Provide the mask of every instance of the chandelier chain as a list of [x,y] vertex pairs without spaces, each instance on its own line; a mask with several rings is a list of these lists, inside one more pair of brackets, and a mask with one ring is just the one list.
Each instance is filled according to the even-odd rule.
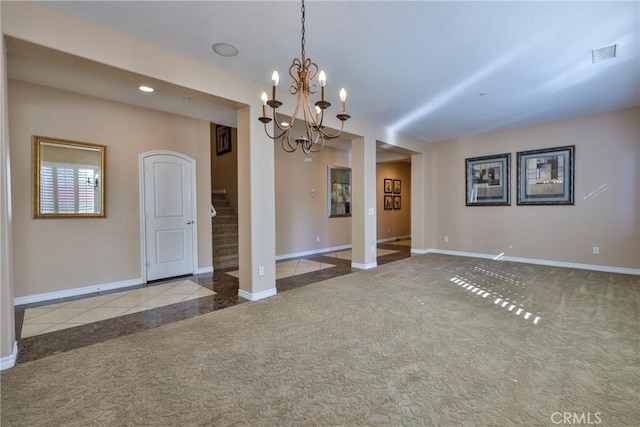
[[302,1],[301,12],[301,25],[302,23],[301,30],[301,50],[302,64],[306,63],[305,62],[305,9],[304,0]]

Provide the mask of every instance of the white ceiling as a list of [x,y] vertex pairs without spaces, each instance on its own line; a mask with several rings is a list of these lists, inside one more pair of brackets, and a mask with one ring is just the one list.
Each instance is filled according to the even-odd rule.
[[[344,86],[348,92],[347,108],[352,116],[392,128],[429,142],[626,108],[640,105],[640,1],[533,1],[527,2],[505,1],[308,1],[306,5],[306,55],[327,72],[327,95],[336,106],[338,90]],[[62,12],[253,80],[269,84],[272,70],[279,69],[283,90],[289,85],[287,70],[293,58],[300,56],[300,1],[141,1],[82,1],[38,2]],[[593,64],[590,51],[617,43],[617,58]],[[217,42],[231,43],[239,48],[240,54],[232,59],[212,53],[211,45]],[[179,91],[168,94],[175,105],[193,97],[204,103],[218,102],[212,97]],[[229,114],[228,106],[221,106],[211,114]],[[10,58],[9,65],[16,67],[17,58]],[[166,101],[153,100],[156,109]]]

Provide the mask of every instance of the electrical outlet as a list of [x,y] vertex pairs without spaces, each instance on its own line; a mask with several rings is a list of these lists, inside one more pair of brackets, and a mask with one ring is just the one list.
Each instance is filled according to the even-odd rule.
[[449,237],[448,236],[444,236],[444,242],[448,242],[449,241]]
[[593,254],[599,254],[600,252],[599,247],[595,246],[593,248]]
[[258,272],[259,276],[264,276],[265,273],[264,266],[259,266]]
[[316,238],[316,242],[320,242],[320,236],[317,236]]

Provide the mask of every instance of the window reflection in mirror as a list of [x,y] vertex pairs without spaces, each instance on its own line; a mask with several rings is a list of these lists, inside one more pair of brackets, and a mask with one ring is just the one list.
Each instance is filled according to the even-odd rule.
[[89,217],[105,217],[104,197],[105,193],[104,176],[106,147],[102,145],[92,144],[38,136],[33,136],[34,164],[34,218],[66,218]]

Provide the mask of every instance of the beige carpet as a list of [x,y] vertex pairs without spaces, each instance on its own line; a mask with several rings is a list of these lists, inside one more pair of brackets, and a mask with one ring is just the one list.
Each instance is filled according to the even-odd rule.
[[1,374],[1,426],[219,426],[414,425],[471,426],[551,425],[567,412],[609,426],[636,425],[640,418],[639,277],[452,257],[431,254],[416,257],[293,290],[262,301],[246,303],[173,324],[19,365]]

